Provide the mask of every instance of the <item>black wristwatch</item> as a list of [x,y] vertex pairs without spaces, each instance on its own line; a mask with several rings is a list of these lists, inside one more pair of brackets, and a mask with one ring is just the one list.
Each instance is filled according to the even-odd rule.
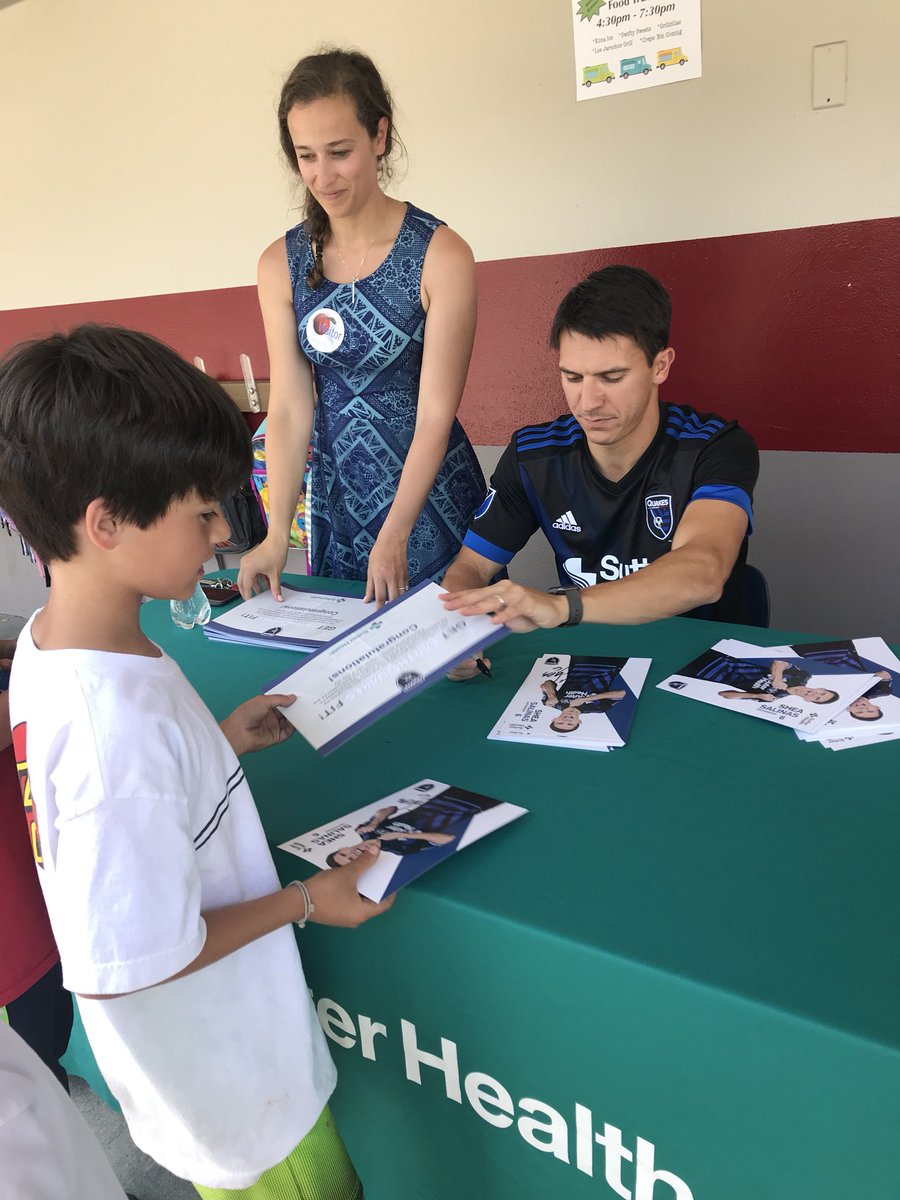
[[550,589],[551,594],[564,595],[568,603],[568,619],[562,623],[562,627],[576,626],[582,622],[584,613],[581,595],[581,589],[577,587],[558,587]]

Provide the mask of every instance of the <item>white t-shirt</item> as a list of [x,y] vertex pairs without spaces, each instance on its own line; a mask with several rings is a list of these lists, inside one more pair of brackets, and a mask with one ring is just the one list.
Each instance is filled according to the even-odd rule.
[[248,1186],[290,1152],[317,1120],[335,1085],[335,1071],[305,983],[292,928],[285,926],[188,977],[153,987],[193,962],[206,940],[202,911],[272,893],[281,885],[240,763],[210,713],[172,659],[82,650],[38,651],[29,624],[19,638],[9,704],[20,761],[23,735],[43,865],[39,874],[62,961],[65,986],[76,993],[122,995],[104,1000],[78,999],[82,1019],[99,1066],[125,1114],[134,1142],[174,1174],[206,1186],[236,1189]]
[[35,1200],[125,1200],[126,1195],[85,1121],[56,1078],[28,1045],[0,1020],[0,1175],[3,1196]]

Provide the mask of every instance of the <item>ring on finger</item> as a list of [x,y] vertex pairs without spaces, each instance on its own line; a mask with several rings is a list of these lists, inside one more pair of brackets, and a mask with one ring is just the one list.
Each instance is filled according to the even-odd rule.
[[496,597],[496,601],[502,611],[504,609],[507,607],[507,603],[503,597],[503,596],[498,594]]

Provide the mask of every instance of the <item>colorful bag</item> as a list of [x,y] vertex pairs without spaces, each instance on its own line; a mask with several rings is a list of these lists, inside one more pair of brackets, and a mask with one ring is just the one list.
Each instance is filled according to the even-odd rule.
[[[252,442],[253,458],[251,482],[268,521],[269,508],[267,475],[265,451],[265,419],[255,432]],[[303,483],[291,527],[289,542],[290,548],[305,548],[307,544],[306,513],[306,497],[309,480],[311,453],[311,447],[305,469]]]

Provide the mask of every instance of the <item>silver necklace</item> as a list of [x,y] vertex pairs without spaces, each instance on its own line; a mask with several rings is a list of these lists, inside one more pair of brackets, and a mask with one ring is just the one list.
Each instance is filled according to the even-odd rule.
[[370,250],[375,241],[376,233],[370,241],[363,254],[354,273],[350,267],[336,243],[334,245],[336,251],[347,272],[352,273],[351,288],[351,303],[355,308],[355,286],[359,279],[359,274],[362,268]]

